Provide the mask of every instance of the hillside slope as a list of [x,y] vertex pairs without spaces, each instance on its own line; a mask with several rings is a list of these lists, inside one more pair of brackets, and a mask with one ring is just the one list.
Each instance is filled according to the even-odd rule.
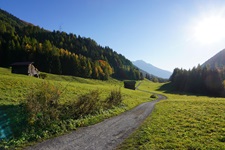
[[133,64],[139,68],[145,71],[150,74],[155,75],[155,76],[168,79],[171,75],[172,73],[168,71],[164,70],[163,70],[152,65],[143,61],[144,60],[136,60],[138,61],[134,61]]
[[202,66],[208,66],[212,69],[216,69],[215,68],[219,69],[223,69],[225,65],[225,49],[222,50],[209,59],[204,63],[203,64]]
[[24,61],[35,62],[35,65],[39,70],[50,73],[68,75],[90,78],[105,80],[107,80],[110,76],[121,79],[130,79],[134,80],[138,79],[142,79],[141,74],[133,65],[127,58],[108,47],[104,47],[100,46],[97,42],[90,38],[81,37],[71,33],[69,34],[64,32],[56,31],[51,32],[39,27],[26,22],[0,9],[0,67],[9,67],[13,62]]
[[[46,73],[47,76],[44,80],[42,79],[24,75],[12,74],[10,69],[2,68],[0,66],[0,114],[2,118],[0,124],[1,130],[0,137],[0,149],[5,149],[6,146],[9,149],[15,149],[27,146],[26,144],[33,144],[38,141],[62,134],[75,129],[76,128],[86,126],[100,122],[109,117],[117,115],[122,112],[126,111],[142,103],[153,100],[153,98],[150,98],[149,94],[141,91],[135,90],[131,90],[123,88],[123,82],[121,81],[110,78],[109,80],[105,81],[69,76],[55,75]],[[117,108],[113,107],[113,109],[104,111],[101,109],[97,114],[93,115],[83,116],[79,119],[73,118],[65,118],[58,122],[54,122],[53,127],[52,128],[44,129],[42,125],[34,126],[33,123],[27,125],[28,122],[23,120],[25,116],[21,105],[24,104],[31,93],[41,90],[39,86],[45,83],[52,85],[58,89],[60,94],[59,101],[61,107],[70,102],[77,101],[80,96],[86,94],[90,93],[90,91],[96,91],[96,90],[100,92],[100,97],[102,100],[106,99],[111,92],[116,89],[120,89],[123,97],[123,104]],[[146,80],[142,80],[142,84],[152,88],[151,92],[158,88],[162,84],[157,84],[150,82]],[[9,138],[9,141],[1,140],[3,138]],[[61,113],[62,115],[66,115],[66,113]],[[71,107],[76,111],[75,107]],[[28,130],[32,128],[32,131]],[[50,92],[46,92],[50,94]]]

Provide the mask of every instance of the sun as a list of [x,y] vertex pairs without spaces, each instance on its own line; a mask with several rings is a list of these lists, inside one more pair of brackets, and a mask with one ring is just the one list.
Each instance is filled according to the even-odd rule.
[[221,41],[224,37],[225,39],[225,18],[223,18],[219,16],[207,16],[209,17],[204,17],[203,19],[198,21],[195,26],[194,29],[194,38],[199,42],[203,44],[212,44]]

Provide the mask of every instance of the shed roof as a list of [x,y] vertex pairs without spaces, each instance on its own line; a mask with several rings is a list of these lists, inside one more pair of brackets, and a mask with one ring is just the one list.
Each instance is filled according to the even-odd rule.
[[16,63],[12,63],[11,66],[24,66],[35,63],[33,62],[14,62]]

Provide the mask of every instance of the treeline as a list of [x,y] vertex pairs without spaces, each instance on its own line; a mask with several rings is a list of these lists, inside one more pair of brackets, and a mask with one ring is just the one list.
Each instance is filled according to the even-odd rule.
[[0,10],[0,67],[9,67],[11,63],[21,61],[31,61],[35,62],[35,65],[40,71],[57,74],[69,75],[106,80],[111,76],[122,79],[133,79],[131,80],[143,79],[143,76],[138,69],[133,66],[131,62],[122,55],[114,51],[108,47],[103,47],[99,45],[92,39],[78,36],[72,33],[68,34],[64,32],[56,31],[51,32],[37,26],[30,24],[24,22],[2,10]]
[[198,67],[194,67],[192,70],[178,69],[179,68],[174,69],[172,76],[171,75],[170,80],[174,87],[176,91],[182,92],[186,92],[196,94],[200,94],[219,97],[224,97],[225,95],[225,88],[224,90],[225,81],[224,83],[225,77],[225,70],[219,69],[212,69],[211,70],[209,66],[203,67],[202,68],[199,64]]

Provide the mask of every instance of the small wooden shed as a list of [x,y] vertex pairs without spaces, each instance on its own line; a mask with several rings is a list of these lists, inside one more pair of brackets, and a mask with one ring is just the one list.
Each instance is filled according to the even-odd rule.
[[12,68],[11,72],[17,74],[22,74],[27,75],[34,76],[38,77],[39,73],[40,72],[36,69],[38,68],[35,68],[33,64],[35,63],[33,62],[16,62],[12,64],[11,65]]
[[135,90],[135,87],[136,81],[124,81],[124,88],[126,88],[130,89]]

